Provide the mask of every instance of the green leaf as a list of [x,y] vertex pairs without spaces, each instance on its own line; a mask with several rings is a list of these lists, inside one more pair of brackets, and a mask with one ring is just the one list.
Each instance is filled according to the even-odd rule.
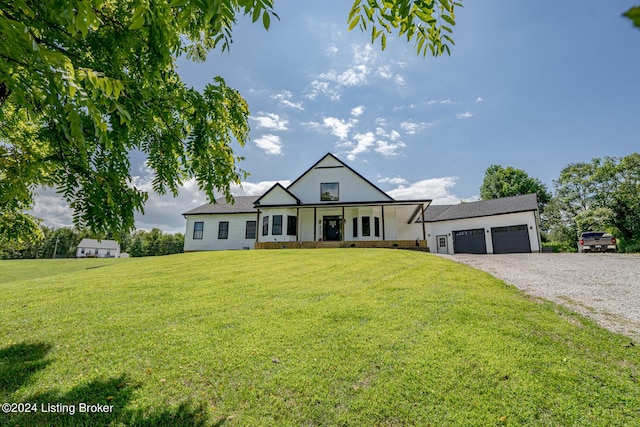
[[270,17],[269,12],[265,10],[262,15],[263,25],[266,30],[268,30],[270,26]]
[[639,27],[640,27],[640,6],[636,6],[631,8],[626,12],[623,15],[631,20],[634,26]]
[[350,31],[354,29],[358,24],[359,20],[360,22],[361,17],[362,16],[358,15],[350,22],[348,29],[348,31]]

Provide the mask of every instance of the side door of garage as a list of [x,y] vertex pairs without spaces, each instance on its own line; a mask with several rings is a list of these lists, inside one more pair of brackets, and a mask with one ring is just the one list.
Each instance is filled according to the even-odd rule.
[[490,229],[491,230],[494,254],[517,253],[530,253],[531,249],[527,225],[520,225],[516,226],[496,227]]
[[475,229],[452,231],[453,239],[454,253],[487,254],[486,248],[485,229],[481,228],[479,229]]

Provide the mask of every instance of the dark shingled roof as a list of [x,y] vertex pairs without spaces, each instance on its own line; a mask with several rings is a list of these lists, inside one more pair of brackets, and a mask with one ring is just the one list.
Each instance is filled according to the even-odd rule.
[[455,205],[430,205],[425,211],[425,222],[432,222],[443,221],[476,217],[489,216],[520,212],[533,211],[538,209],[537,197],[536,194],[523,195],[482,201],[463,203]]
[[260,197],[258,196],[234,196],[234,203],[232,204],[227,203],[225,197],[218,198],[214,204],[211,203],[203,205],[183,213],[183,215],[215,214],[253,213],[258,212],[254,206],[255,201]]

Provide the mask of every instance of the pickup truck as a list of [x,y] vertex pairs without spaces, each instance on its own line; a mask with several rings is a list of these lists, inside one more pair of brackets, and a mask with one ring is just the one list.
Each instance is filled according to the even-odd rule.
[[578,252],[582,253],[597,252],[616,252],[616,239],[611,235],[604,232],[585,232],[580,235],[580,238],[578,244]]

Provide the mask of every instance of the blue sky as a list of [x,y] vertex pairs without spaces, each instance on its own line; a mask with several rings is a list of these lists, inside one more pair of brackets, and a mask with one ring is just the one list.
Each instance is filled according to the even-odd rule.
[[[369,36],[356,29],[348,33],[346,19],[352,2],[331,0],[316,2],[281,0],[274,5],[281,21],[273,20],[269,32],[245,18],[238,20],[230,53],[212,52],[203,64],[179,60],[179,71],[186,83],[200,89],[218,74],[242,93],[250,106],[251,141],[235,151],[247,159],[239,165],[251,174],[236,194],[259,194],[278,180],[284,184],[296,178],[322,156],[331,151],[396,199],[434,198],[434,203],[454,203],[477,198],[485,169],[492,164],[518,167],[551,187],[564,165],[605,156],[621,157],[640,150],[638,124],[640,117],[640,56],[640,31],[620,15],[634,3],[630,1],[587,2],[572,0],[540,6],[540,2],[496,0],[468,2],[457,13],[451,57],[417,57],[413,43],[391,36],[385,51],[369,44]],[[144,216],[138,215],[137,227],[185,232],[181,213],[207,201],[191,181],[178,198],[151,196]],[[72,214],[49,192],[42,192],[34,211],[50,226],[69,225]],[[151,181],[141,164],[133,171],[138,185],[143,187]]]

